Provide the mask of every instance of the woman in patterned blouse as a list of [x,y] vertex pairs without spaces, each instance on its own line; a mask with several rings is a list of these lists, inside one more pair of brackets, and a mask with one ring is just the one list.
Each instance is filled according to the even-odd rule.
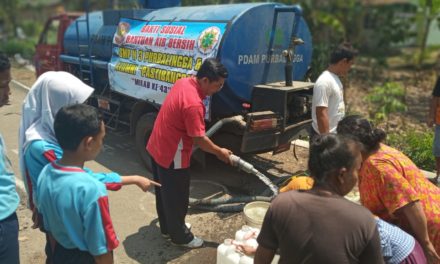
[[356,115],[346,117],[338,123],[337,133],[351,136],[361,142],[364,147],[362,154],[364,160],[359,173],[359,190],[362,204],[369,209],[372,213],[389,222],[397,225],[415,237],[422,246],[429,263],[440,263],[440,189],[425,178],[422,172],[409,158],[399,151],[382,143],[386,137],[386,133],[382,129],[374,128],[368,120]]

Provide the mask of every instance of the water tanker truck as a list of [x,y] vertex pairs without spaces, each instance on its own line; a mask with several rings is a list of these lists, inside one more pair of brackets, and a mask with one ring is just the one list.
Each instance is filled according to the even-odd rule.
[[[108,127],[126,125],[135,137],[137,148],[149,169],[150,158],[145,148],[157,114],[165,97],[177,79],[195,74],[205,58],[216,57],[225,65],[229,72],[229,76],[220,92],[205,100],[207,133],[217,144],[229,148],[239,155],[260,153],[270,151],[279,152],[289,149],[291,141],[307,131],[311,122],[311,103],[313,83],[302,82],[311,62],[312,50],[311,35],[299,7],[273,3],[251,3],[188,7],[174,6],[179,1],[157,1],[159,6],[143,3],[145,8],[136,10],[113,10],[88,12],[84,14],[63,14],[52,18],[48,21],[39,41],[35,58],[37,75],[49,70],[64,70],[72,73],[96,89],[89,102],[102,110]],[[202,161],[205,154],[196,150],[195,159]]]

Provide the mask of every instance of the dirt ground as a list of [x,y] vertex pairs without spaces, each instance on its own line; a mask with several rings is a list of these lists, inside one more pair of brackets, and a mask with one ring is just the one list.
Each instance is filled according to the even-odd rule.
[[25,85],[29,87],[31,87],[35,81],[36,80],[36,76],[34,72],[30,71],[24,67],[20,67],[17,65],[13,63],[12,76],[13,80],[16,80]]
[[404,101],[407,107],[407,112],[392,114],[390,118],[390,131],[396,131],[404,127],[411,128],[418,130],[427,130],[426,122],[431,95],[437,76],[437,70],[433,67],[417,70],[412,66],[398,65],[390,65],[388,69],[377,68],[373,65],[365,63],[366,64],[357,64],[351,72],[345,86],[345,97],[347,104],[347,113],[359,113],[367,117],[370,109],[375,110],[367,104],[366,97],[374,86],[382,85],[386,82],[395,82],[399,83],[404,87],[406,95]]

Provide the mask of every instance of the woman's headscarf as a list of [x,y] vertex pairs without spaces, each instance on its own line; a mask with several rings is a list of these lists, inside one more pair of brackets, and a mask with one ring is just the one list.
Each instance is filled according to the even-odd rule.
[[89,96],[93,93],[94,89],[73,75],[67,72],[58,72],[50,71],[41,75],[37,80],[28,93],[22,104],[22,116],[19,131],[19,155],[21,172],[24,173],[24,151],[31,141],[42,139],[50,142],[57,143],[53,127],[54,119],[56,114],[61,107],[68,105],[85,102]]

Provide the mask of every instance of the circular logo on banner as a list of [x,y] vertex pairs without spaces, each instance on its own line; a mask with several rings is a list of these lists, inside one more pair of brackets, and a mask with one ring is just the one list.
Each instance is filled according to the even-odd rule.
[[198,44],[198,49],[201,53],[206,55],[207,54],[211,53],[216,47],[219,41],[220,35],[220,29],[217,27],[213,26],[206,29],[200,34],[197,42]]
[[123,44],[126,35],[130,30],[130,24],[125,22],[120,22],[118,25],[116,32],[114,36],[114,41],[113,39],[114,44],[119,45]]

